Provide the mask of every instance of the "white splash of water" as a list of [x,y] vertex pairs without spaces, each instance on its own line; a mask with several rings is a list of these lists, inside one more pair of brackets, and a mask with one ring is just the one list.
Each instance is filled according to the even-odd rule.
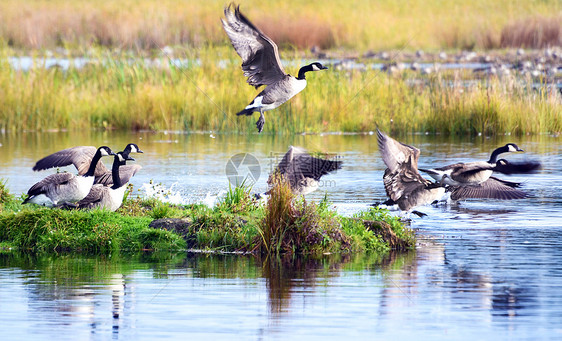
[[141,189],[143,191],[146,198],[154,198],[166,203],[181,205],[194,204],[200,203],[212,208],[216,205],[218,201],[227,191],[221,190],[218,194],[214,194],[207,192],[203,198],[201,194],[195,194],[186,196],[182,194],[181,190],[177,189],[178,184],[177,182],[168,187],[162,184],[146,183],[142,184]]

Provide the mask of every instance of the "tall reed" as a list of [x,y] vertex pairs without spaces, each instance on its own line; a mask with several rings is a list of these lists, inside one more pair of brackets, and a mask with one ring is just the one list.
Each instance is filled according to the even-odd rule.
[[[176,61],[163,57],[146,60],[126,53],[116,54],[101,50],[88,52],[89,63],[82,68],[72,67],[68,69],[36,67],[28,71],[16,70],[8,65],[6,53],[0,57],[0,129],[10,131],[71,129],[172,130],[254,133],[256,117],[238,117],[234,114],[245,106],[259,92],[247,85],[239,66],[239,59],[230,48],[210,47],[196,50],[188,49],[182,52],[188,66],[178,65]],[[463,80],[474,75],[453,75],[445,73],[434,76],[420,76],[407,71],[395,77],[376,70],[356,71],[331,70],[309,75],[307,88],[284,105],[266,113],[266,122],[264,130],[265,134],[338,131],[353,132],[372,132],[377,125],[384,130],[398,132],[425,131],[447,134],[485,134],[512,133],[516,134],[558,132],[562,130],[562,100],[559,92],[550,89],[546,82],[540,91],[533,90],[532,81],[516,76],[499,78],[495,76],[467,85]],[[294,74],[297,67],[287,66],[287,71]],[[43,59],[37,57],[34,63],[41,64]]]

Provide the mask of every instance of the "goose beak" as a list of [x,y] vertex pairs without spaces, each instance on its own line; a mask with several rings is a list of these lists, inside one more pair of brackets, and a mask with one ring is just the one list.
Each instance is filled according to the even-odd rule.
[[524,150],[518,147],[517,150],[517,152],[524,152]]
[[128,156],[124,159],[127,161],[137,161],[135,159],[129,156]]
[[322,65],[321,70],[329,69],[328,68],[328,67]]
[[142,150],[138,149],[137,148],[137,153],[144,153]]

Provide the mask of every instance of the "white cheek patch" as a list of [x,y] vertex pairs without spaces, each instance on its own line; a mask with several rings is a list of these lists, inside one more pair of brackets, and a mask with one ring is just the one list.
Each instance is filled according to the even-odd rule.
[[315,71],[319,71],[320,70],[317,66],[316,64],[313,64],[312,68],[314,72]]

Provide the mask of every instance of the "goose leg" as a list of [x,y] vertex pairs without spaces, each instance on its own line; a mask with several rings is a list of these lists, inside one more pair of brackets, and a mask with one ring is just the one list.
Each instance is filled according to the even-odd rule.
[[262,111],[260,111],[260,117],[256,123],[257,129],[258,127],[258,132],[260,133],[262,132],[265,121],[265,119],[264,115]]

